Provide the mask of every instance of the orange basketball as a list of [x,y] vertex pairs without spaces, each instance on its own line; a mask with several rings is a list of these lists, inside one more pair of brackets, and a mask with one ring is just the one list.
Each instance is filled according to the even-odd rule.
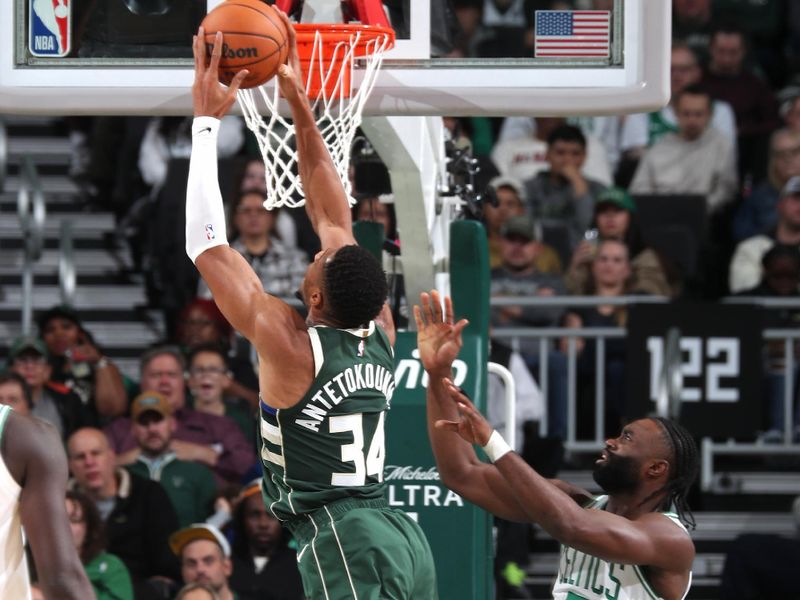
[[241,88],[250,88],[263,84],[275,75],[280,65],[286,62],[288,51],[287,32],[275,9],[259,0],[226,0],[207,14],[202,23],[205,30],[205,38],[207,54],[210,58],[217,30],[223,32],[223,45],[218,74],[219,80],[228,86],[236,73],[243,69],[249,69],[249,74],[241,84]]

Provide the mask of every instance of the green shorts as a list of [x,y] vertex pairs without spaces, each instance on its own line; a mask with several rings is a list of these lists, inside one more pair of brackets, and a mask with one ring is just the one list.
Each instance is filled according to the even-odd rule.
[[298,566],[301,574],[306,597],[313,600],[380,600],[434,600],[438,597],[433,557],[426,538],[418,524],[402,511],[389,508],[383,499],[367,500],[347,499],[332,503],[288,525],[298,543]]

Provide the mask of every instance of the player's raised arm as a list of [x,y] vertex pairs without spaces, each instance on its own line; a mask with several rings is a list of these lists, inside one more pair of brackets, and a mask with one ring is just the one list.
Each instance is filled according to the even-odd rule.
[[237,90],[248,72],[244,70],[239,72],[227,88],[218,81],[218,68],[223,42],[222,33],[217,33],[210,62],[206,66],[206,50],[204,40],[204,31],[201,26],[193,42],[195,65],[195,77],[192,89],[195,118],[192,127],[192,150],[187,188],[186,213],[186,250],[209,287],[219,308],[235,328],[252,341],[255,336],[255,320],[269,302],[274,302],[276,307],[283,304],[265,294],[260,279],[241,255],[228,246],[224,208],[217,178],[217,135],[221,118],[225,115],[235,100]]
[[454,323],[452,304],[449,297],[445,297],[445,316],[443,316],[438,291],[421,294],[421,305],[414,306],[414,314],[417,326],[417,342],[421,360],[429,376],[427,392],[427,417],[429,436],[439,472],[445,485],[470,501],[508,520],[525,521],[528,517],[514,499],[508,486],[494,466],[485,464],[480,461],[469,443],[436,426],[436,422],[458,420],[458,412],[446,389],[446,383],[452,375],[452,365],[462,346],[461,334],[467,323],[466,319]]
[[323,250],[356,243],[352,230],[352,219],[348,198],[329,152],[319,131],[301,80],[301,70],[297,51],[295,31],[286,15],[282,11],[277,11],[283,21],[288,33],[289,49],[287,64],[280,66],[277,77],[281,92],[291,108],[296,140],[299,172],[306,199],[306,211],[313,226],[320,239]]
[[606,511],[582,508],[559,486],[541,476],[518,455],[512,451],[466,396],[448,380],[445,384],[447,393],[458,409],[458,417],[447,421],[441,421],[436,424],[440,429],[458,433],[464,440],[485,448],[495,467],[528,517],[524,520],[536,522],[560,543],[608,561],[627,564],[647,565],[677,571],[690,568],[694,553],[692,542],[683,530],[662,514],[649,512],[634,520]]

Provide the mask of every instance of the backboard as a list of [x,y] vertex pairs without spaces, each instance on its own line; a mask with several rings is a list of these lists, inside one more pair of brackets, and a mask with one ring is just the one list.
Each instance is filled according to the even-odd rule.
[[[483,25],[466,48],[458,45],[476,15],[467,8],[453,9],[450,0],[383,0],[383,7],[397,33],[397,42],[386,58],[374,90],[366,106],[364,115],[438,115],[461,116],[614,114],[647,111],[665,104],[669,95],[670,2],[666,0],[581,0],[579,6],[600,10],[525,14],[523,0],[514,0],[509,10],[501,14],[493,8],[493,0],[484,0]],[[204,15],[218,0],[5,0],[0,6],[0,112],[44,114],[114,114],[175,115],[191,112],[191,36]],[[303,7],[302,20],[321,16]],[[581,19],[588,20],[588,36],[581,36]],[[322,0],[306,0],[307,6]]]

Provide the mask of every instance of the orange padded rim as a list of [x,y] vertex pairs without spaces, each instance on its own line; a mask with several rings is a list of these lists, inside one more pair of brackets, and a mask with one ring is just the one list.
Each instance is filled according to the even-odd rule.
[[371,25],[344,23],[323,24],[305,23],[292,24],[297,34],[298,53],[301,59],[310,60],[316,33],[319,32],[325,47],[349,41],[354,33],[360,32],[360,38],[355,48],[355,56],[367,56],[370,52],[370,48],[375,47],[369,43],[385,35],[389,40],[386,49],[394,47],[395,35],[394,30],[388,27]]

